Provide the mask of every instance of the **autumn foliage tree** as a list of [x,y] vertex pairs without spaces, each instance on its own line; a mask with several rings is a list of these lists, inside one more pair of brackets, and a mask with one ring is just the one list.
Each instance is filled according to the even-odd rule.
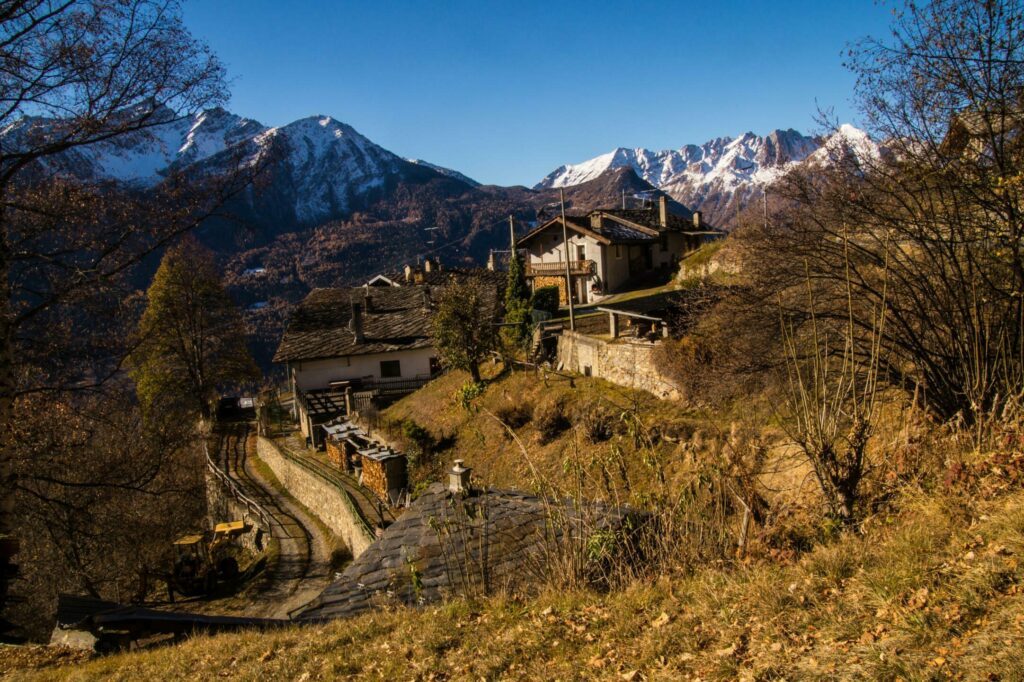
[[221,388],[259,379],[259,372],[248,351],[244,326],[238,310],[224,289],[213,255],[192,238],[187,238],[166,253],[147,293],[147,305],[140,323],[140,344],[131,357],[131,371],[144,412],[151,415],[162,414],[191,415],[207,421],[211,416],[213,403]]
[[55,182],[44,164],[67,153],[94,143],[147,135],[161,124],[225,101],[224,67],[202,42],[196,40],[185,27],[176,0],[18,0],[0,3],[0,130],[4,131],[0,152],[0,607],[8,590],[5,563],[13,550],[12,532],[23,525],[16,517],[16,499],[46,473],[41,467],[19,466],[15,429],[26,416],[17,411],[39,396],[72,401],[74,393],[98,391],[116,372],[125,353],[115,329],[126,277],[139,262],[173,236],[193,228],[221,199],[201,200],[181,178],[172,176],[142,205],[106,186]]
[[462,282],[454,281],[447,285],[440,299],[433,321],[433,338],[444,365],[449,368],[468,371],[477,384],[481,380],[479,365],[496,346],[494,311],[495,305],[493,291],[472,278]]
[[[811,320],[836,337],[853,336],[834,346],[837,352],[850,343],[851,360],[869,365],[880,313],[887,319],[880,342],[887,352],[882,380],[905,389],[936,417],[976,425],[1020,402],[1024,379],[1024,205],[1024,4],[1016,0],[940,0],[922,5],[908,4],[896,14],[890,39],[868,39],[852,47],[849,64],[857,78],[857,91],[865,125],[878,148],[842,127],[825,150],[829,164],[803,165],[772,186],[769,215],[740,232],[748,315],[762,319],[750,327],[777,333],[779,308],[799,342],[811,338]],[[812,285],[816,311],[809,308],[808,282]]]

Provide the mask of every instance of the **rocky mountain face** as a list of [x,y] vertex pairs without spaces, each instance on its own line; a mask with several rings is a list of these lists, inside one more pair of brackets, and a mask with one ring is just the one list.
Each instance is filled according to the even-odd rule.
[[849,149],[858,154],[877,154],[877,148],[864,132],[845,124],[830,137],[810,137],[793,130],[776,130],[763,137],[748,132],[737,138],[717,138],[700,145],[687,145],[676,150],[654,151],[642,148],[634,149],[619,148],[611,152],[580,163],[561,166],[535,186],[540,189],[574,186],[598,177],[612,169],[630,168],[642,179],[667,192],[682,204],[703,212],[707,222],[719,227],[730,228],[739,210],[762,197],[766,187],[797,163],[827,163],[841,149]]
[[[561,168],[535,188],[484,186],[456,171],[418,160],[407,160],[375,144],[348,125],[327,116],[314,116],[273,128],[218,108],[185,118],[161,111],[162,122],[145,132],[67,152],[46,162],[44,172],[144,191],[157,186],[175,172],[211,174],[239,164],[264,168],[257,182],[222,210],[231,217],[211,220],[200,229],[200,237],[221,256],[229,289],[244,310],[252,331],[256,356],[265,367],[278,341],[290,306],[314,287],[360,284],[376,273],[395,271],[428,255],[453,265],[483,264],[492,249],[508,249],[508,216],[512,214],[521,233],[536,223],[539,209],[558,200],[557,188],[565,188],[568,211],[575,213],[626,203],[635,209],[638,197],[660,186],[680,201],[671,210],[685,216],[699,206],[710,223],[731,210],[731,202],[744,201],[790,163],[805,159],[821,150],[821,142],[792,131],[778,131],[764,138],[748,134],[736,140],[721,139],[675,151],[619,150],[585,163]],[[0,140],[10,149],[42,136],[59,134],[61,122],[29,117],[0,132]]]
[[[220,211],[229,216],[209,220],[200,230],[200,238],[218,253],[225,270],[225,279],[251,327],[257,357],[265,367],[278,341],[291,304],[315,287],[360,284],[376,273],[393,271],[429,255],[452,265],[483,264],[491,249],[508,249],[508,215],[513,215],[520,233],[537,221],[537,209],[558,199],[557,191],[483,186],[460,173],[422,161],[408,161],[370,141],[348,125],[327,116],[314,116],[273,128],[218,108],[183,119],[169,111],[159,112],[155,127],[120,139],[73,150],[47,161],[41,171],[143,192],[178,172],[201,175],[220,172],[239,165],[263,168],[256,183]],[[575,185],[566,192],[570,212],[618,204],[621,196],[654,189],[634,173],[623,169]],[[63,121],[27,118],[0,132],[0,140],[9,148],[30,144],[38,137],[59,135]]]

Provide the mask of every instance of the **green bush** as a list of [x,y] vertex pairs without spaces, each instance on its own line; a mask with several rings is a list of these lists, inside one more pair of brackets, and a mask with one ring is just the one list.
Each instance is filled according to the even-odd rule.
[[401,425],[402,435],[406,441],[412,444],[416,451],[416,455],[425,456],[433,452],[438,442],[431,433],[425,428],[412,419],[405,419]]
[[531,308],[549,313],[553,316],[558,315],[559,305],[559,288],[556,286],[546,286],[537,289],[534,293],[531,302]]
[[455,392],[455,401],[465,409],[468,410],[472,407],[472,401],[483,393],[486,387],[484,383],[471,381],[466,383]]

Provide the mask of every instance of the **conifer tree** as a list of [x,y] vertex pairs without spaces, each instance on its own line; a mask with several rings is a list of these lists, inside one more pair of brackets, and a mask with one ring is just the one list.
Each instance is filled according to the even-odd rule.
[[212,254],[190,237],[166,252],[147,294],[147,306],[140,323],[140,345],[131,358],[131,371],[144,412],[151,417],[170,415],[192,416],[206,420],[210,418],[217,391],[225,386],[259,379],[259,372],[247,349],[244,327],[237,309],[225,291]]
[[502,329],[502,337],[507,348],[513,351],[524,346],[529,335],[529,323],[531,308],[528,288],[522,263],[514,247],[510,256],[504,302],[505,312],[505,322],[514,326],[507,326]]

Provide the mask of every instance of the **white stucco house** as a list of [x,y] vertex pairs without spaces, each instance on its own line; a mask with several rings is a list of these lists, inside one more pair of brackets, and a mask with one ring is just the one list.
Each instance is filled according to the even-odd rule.
[[692,212],[662,195],[646,209],[596,209],[583,216],[566,216],[565,232],[568,236],[568,246],[564,242],[562,220],[560,216],[541,224],[518,240],[516,245],[527,252],[526,275],[534,290],[546,286],[558,286],[562,305],[566,305],[566,259],[569,265],[573,301],[580,304],[594,302],[606,295],[624,290],[629,284],[661,270],[674,269],[682,257],[709,240],[721,237],[724,233],[703,224],[700,212]]
[[355,399],[396,396],[416,390],[439,372],[441,368],[430,336],[434,302],[440,297],[440,287],[425,286],[385,287],[314,289],[293,312],[273,361],[286,365],[288,381],[294,396],[294,414],[305,436],[315,443],[318,433],[317,425],[344,414]]

